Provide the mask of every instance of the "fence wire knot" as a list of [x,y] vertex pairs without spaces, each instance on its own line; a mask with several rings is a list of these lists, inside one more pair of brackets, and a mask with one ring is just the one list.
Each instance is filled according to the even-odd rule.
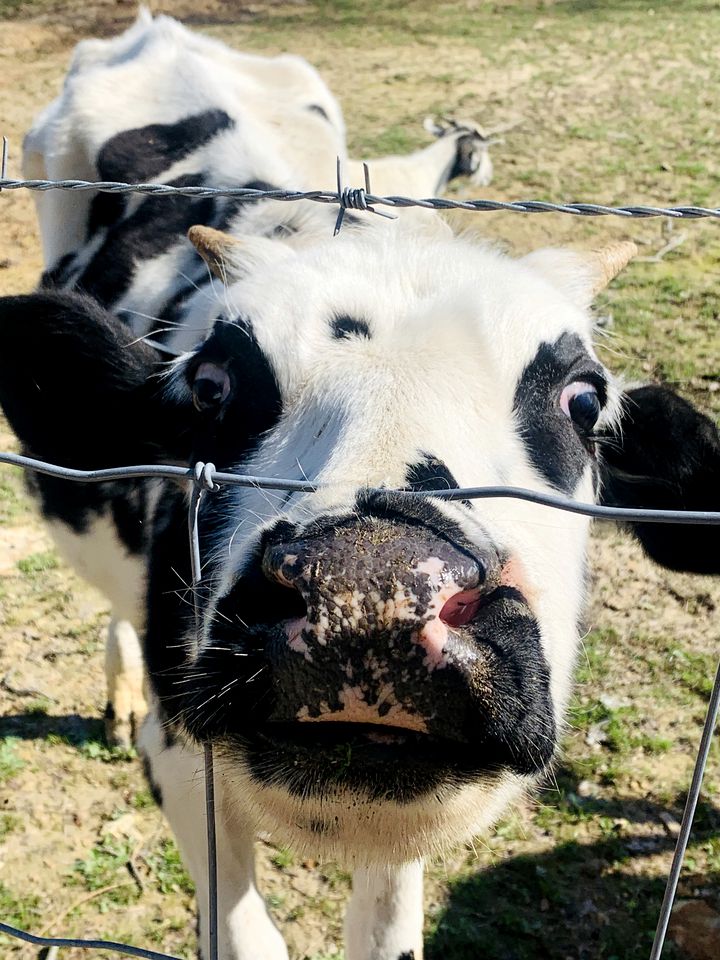
[[371,192],[368,163],[363,163],[363,167],[365,182],[365,188],[342,187],[342,178],[341,159],[337,157],[337,186],[339,209],[333,235],[337,236],[340,231],[346,210],[350,209],[370,212],[388,219],[398,219],[395,215],[378,210],[369,203],[368,196]]
[[219,484],[215,483],[214,478],[216,471],[215,465],[211,463],[205,463],[199,460],[194,467],[194,482],[202,491],[212,492],[219,489]]

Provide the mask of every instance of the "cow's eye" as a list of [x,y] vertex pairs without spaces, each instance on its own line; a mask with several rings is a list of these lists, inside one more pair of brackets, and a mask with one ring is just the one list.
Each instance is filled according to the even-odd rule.
[[192,390],[193,402],[197,410],[202,412],[219,408],[229,395],[230,391],[230,379],[226,370],[220,365],[210,362],[200,363],[195,372],[192,383]]
[[575,381],[564,388],[560,398],[560,406],[564,414],[571,419],[576,426],[584,433],[588,434],[592,432],[599,418],[602,408],[602,404],[596,388],[593,384],[583,381]]

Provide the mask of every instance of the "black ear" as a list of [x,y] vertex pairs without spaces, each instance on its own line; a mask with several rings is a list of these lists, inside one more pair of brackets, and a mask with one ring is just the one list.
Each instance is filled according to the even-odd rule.
[[172,398],[164,397],[159,375],[165,368],[159,353],[141,341],[137,341],[127,326],[90,299],[76,294],[44,292],[25,296],[0,298],[0,405],[27,453],[45,460],[82,469],[100,468],[169,458],[186,460],[190,452],[189,428],[191,419]]
[[[720,511],[720,434],[711,420],[669,389],[656,385],[648,385],[627,391],[619,429],[607,434],[601,446],[603,461],[601,467],[602,503],[613,506],[642,508]],[[669,568],[699,573],[720,573],[720,526],[637,523],[630,526],[651,559]]]

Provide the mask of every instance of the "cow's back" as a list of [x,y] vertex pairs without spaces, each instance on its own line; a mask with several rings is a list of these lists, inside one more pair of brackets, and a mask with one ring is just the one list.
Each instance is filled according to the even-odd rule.
[[[28,177],[170,183],[177,186],[227,186],[261,188],[306,188],[331,185],[336,156],[345,157],[344,125],[340,108],[313,67],[299,57],[286,55],[270,58],[238,53],[211,39],[190,32],[173,20],[142,14],[132,28],[113,40],[90,40],[79,43],[61,95],[38,117],[25,142],[24,172]],[[52,191],[36,194],[45,259],[44,287],[82,290],[123,318],[137,335],[172,330],[186,318],[188,304],[202,315],[209,282],[206,269],[185,236],[195,222],[234,232],[295,232],[288,222],[299,213],[285,204],[217,197],[155,197],[121,194]]]

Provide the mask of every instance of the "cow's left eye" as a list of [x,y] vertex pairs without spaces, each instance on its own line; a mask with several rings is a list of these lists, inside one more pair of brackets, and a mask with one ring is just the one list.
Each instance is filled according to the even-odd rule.
[[203,362],[196,369],[192,383],[192,389],[193,403],[198,411],[202,412],[210,410],[216,410],[222,405],[229,395],[231,387],[229,375],[225,369],[216,363],[208,362]]
[[560,406],[562,410],[582,432],[588,434],[592,432],[599,418],[602,408],[602,404],[596,388],[593,384],[583,381],[577,381],[570,384],[563,389],[560,399]]

